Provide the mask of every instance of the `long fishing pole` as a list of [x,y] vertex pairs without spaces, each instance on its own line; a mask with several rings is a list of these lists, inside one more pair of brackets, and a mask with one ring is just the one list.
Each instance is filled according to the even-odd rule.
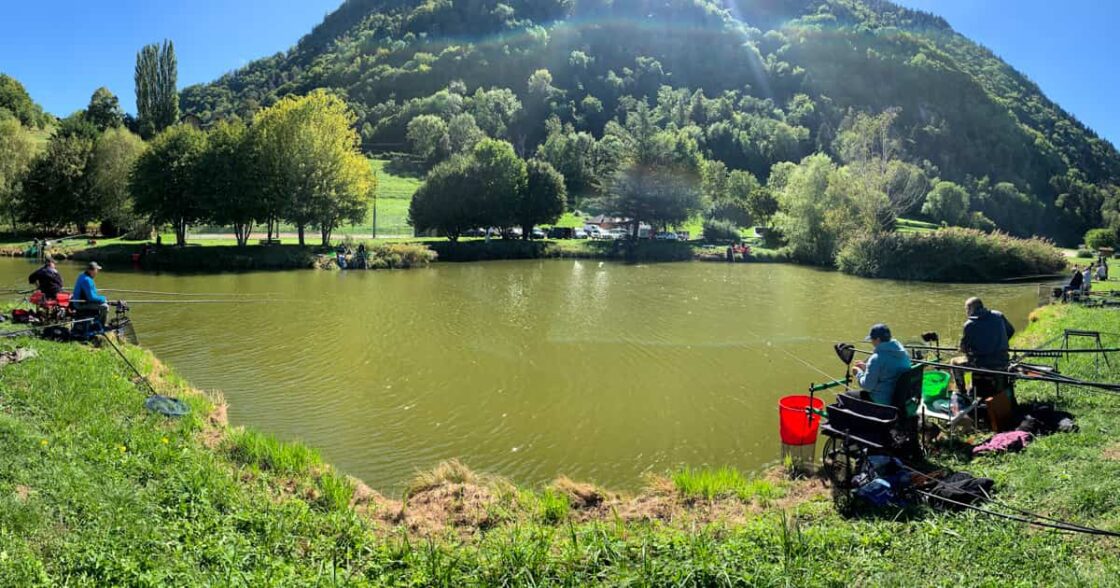
[[191,304],[263,304],[281,302],[277,300],[234,300],[226,299],[196,300],[141,300],[127,301],[126,305],[141,304],[174,304],[178,305]]
[[[912,363],[951,370],[959,370],[982,374],[1006,376],[1029,381],[1037,381],[1099,389],[1114,393],[1120,393],[1120,384],[1093,382],[1065,377],[1034,375],[962,365],[954,365],[931,361],[914,359]],[[854,349],[855,352],[872,356],[873,352],[860,349]]]
[[95,318],[85,318],[83,319],[77,319],[66,322],[34,326],[24,330],[0,333],[0,338],[13,338],[26,335],[33,335],[46,328],[58,326],[58,327],[71,326],[88,322],[92,322]]
[[[1120,352],[1120,348],[1073,348],[1067,349],[1063,348],[1053,349],[1028,349],[1013,348],[1006,350],[1010,353],[1025,354],[1041,354],[1058,353],[1063,354],[1068,353],[1113,353]],[[904,346],[909,349],[932,351],[959,352],[958,348],[939,346],[908,344]]]
[[140,290],[120,289],[101,289],[100,292],[137,294],[171,296],[180,296],[189,297],[198,296],[221,297],[227,296],[232,297],[265,296],[270,296],[271,294],[228,293],[194,293],[172,292]]

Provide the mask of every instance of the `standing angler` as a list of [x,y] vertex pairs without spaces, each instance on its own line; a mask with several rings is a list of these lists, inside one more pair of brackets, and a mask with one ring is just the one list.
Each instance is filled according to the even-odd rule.
[[[952,358],[949,363],[956,366],[967,366],[993,370],[1006,371],[1009,363],[1009,339],[1015,334],[1015,329],[1002,313],[985,308],[980,298],[972,297],[965,302],[967,320],[964,324],[960,350],[965,355]],[[953,369],[953,375],[959,392],[965,393],[964,370]]]

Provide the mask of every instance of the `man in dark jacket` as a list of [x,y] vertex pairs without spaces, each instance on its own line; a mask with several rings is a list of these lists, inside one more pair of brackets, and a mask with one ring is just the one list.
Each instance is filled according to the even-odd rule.
[[45,264],[40,268],[31,274],[28,279],[29,283],[35,285],[43,294],[46,299],[53,300],[57,298],[58,293],[62,291],[64,287],[63,279],[57,269],[55,262],[52,258],[48,257]]
[[[966,315],[968,319],[964,324],[960,347],[963,357],[956,357],[949,361],[952,365],[968,366],[994,370],[1006,370],[1009,363],[1009,340],[1015,334],[1015,329],[1002,313],[985,308],[980,298],[972,297],[966,301]],[[959,391],[964,391],[965,387],[963,370],[952,370]]]

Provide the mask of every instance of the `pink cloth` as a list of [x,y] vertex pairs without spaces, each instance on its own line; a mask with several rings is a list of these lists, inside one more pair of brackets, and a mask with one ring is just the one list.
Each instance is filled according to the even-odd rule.
[[1034,438],[1030,433],[1022,431],[1010,431],[997,434],[984,443],[971,449],[974,456],[975,455],[992,452],[998,453],[1019,451],[1029,444]]

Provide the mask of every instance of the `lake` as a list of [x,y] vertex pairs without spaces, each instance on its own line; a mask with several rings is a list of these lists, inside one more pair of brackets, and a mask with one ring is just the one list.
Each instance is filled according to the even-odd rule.
[[[457,456],[472,468],[528,484],[544,484],[561,474],[618,489],[637,488],[646,472],[662,473],[682,465],[757,468],[778,459],[777,399],[844,373],[831,348],[835,341],[860,341],[872,323],[885,321],[902,341],[915,341],[922,331],[937,330],[951,346],[959,335],[965,298],[977,294],[1021,328],[1036,302],[1036,285],[953,285],[866,280],[832,272],[784,264],[675,263],[640,265],[578,260],[438,264],[421,270],[353,272],[302,271],[191,275],[106,271],[98,277],[98,287],[202,295],[195,300],[237,293],[247,304],[134,304],[132,314],[142,343],[201,389],[221,389],[230,403],[230,421],[312,445],[340,469],[387,493],[399,492],[416,471]],[[25,260],[2,259],[0,275],[7,287],[22,287],[35,265]],[[128,300],[189,301],[193,297],[159,294],[111,295]],[[70,286],[81,267],[63,263],[60,269]]]

